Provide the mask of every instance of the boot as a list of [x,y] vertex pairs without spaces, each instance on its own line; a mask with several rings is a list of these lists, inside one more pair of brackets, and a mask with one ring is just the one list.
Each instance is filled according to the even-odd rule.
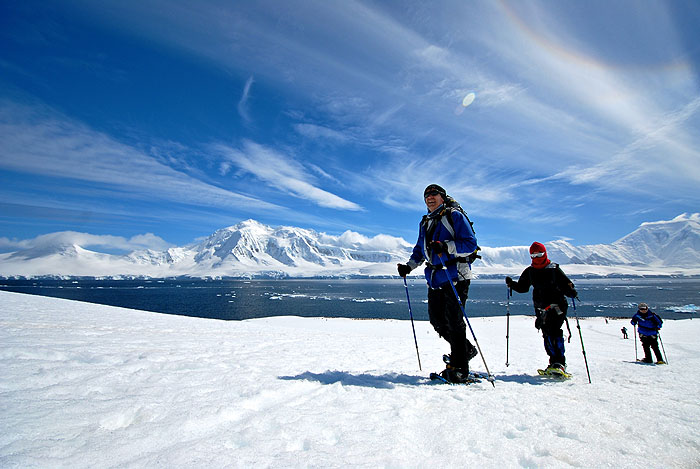
[[552,370],[566,372],[565,365],[558,363],[551,363],[547,368],[547,370]]
[[467,358],[467,362],[468,362],[475,357],[478,353],[478,351],[476,347],[470,344],[468,344],[469,348],[468,347]]
[[469,373],[467,369],[461,368],[452,368],[448,366],[441,374],[442,377],[451,383],[466,383],[470,382],[469,377]]

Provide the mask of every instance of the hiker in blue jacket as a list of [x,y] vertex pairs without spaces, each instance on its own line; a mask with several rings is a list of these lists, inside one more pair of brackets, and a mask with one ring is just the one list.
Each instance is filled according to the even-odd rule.
[[647,303],[639,303],[638,310],[631,320],[631,324],[637,326],[639,337],[644,351],[645,357],[641,361],[645,363],[652,363],[651,351],[652,349],[657,359],[656,364],[665,364],[659,349],[658,342],[658,332],[661,327],[663,322],[661,318],[649,309]]
[[[468,377],[468,361],[477,354],[477,350],[466,337],[466,327],[460,305],[466,303],[471,277],[471,261],[478,248],[476,237],[469,221],[457,203],[447,195],[445,189],[436,184],[431,184],[424,190],[424,199],[428,212],[420,222],[418,239],[408,263],[397,265],[399,275],[403,277],[426,261],[424,272],[428,287],[428,310],[430,321],[436,332],[450,344],[451,350],[449,363],[443,375],[449,382],[465,382]],[[450,283],[454,285],[460,297],[458,302]]]

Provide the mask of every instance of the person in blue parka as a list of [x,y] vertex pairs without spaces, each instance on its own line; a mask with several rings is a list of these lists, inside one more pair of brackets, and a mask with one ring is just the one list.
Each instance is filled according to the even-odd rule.
[[661,318],[649,309],[647,303],[639,303],[638,310],[631,320],[631,324],[636,325],[638,330],[638,334],[644,351],[645,356],[642,362],[647,363],[652,363],[651,351],[652,349],[657,359],[656,364],[663,364],[665,363],[660,352],[658,344],[658,332],[661,327],[663,322]]
[[[476,237],[469,221],[453,199],[447,195],[445,189],[436,184],[431,184],[424,190],[424,199],[428,212],[420,222],[418,239],[410,259],[406,264],[398,264],[398,274],[404,277],[425,262],[426,266],[424,272],[428,287],[428,311],[431,324],[437,333],[450,344],[451,351],[447,369],[441,374],[450,382],[467,382],[469,369],[467,362],[477,354],[476,349],[466,337],[466,328],[461,307],[466,302],[471,278],[471,260],[478,249]],[[459,296],[459,302],[450,284],[454,284]]]

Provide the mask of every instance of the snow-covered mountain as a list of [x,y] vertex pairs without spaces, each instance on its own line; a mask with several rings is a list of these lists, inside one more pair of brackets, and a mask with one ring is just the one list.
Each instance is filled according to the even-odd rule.
[[0,276],[37,276],[44,275],[77,276],[143,276],[160,277],[185,275],[202,277],[223,276],[243,277],[258,276],[280,277],[284,276],[307,277],[311,276],[386,275],[395,269],[395,263],[405,261],[412,246],[403,239],[380,234],[371,239],[349,231],[338,237],[301,228],[285,226],[274,228],[252,220],[246,220],[236,225],[218,230],[201,242],[182,247],[171,248],[164,251],[141,250],[120,256],[90,251],[79,246],[60,243],[48,245],[44,241],[41,246],[0,255]]
[[[557,240],[546,243],[549,258],[566,267],[566,271],[578,274],[596,273],[605,274],[617,273],[626,274],[687,274],[694,275],[700,272],[700,213],[689,215],[683,214],[669,221],[646,222],[641,224],[637,230],[610,244],[575,246],[566,241]],[[529,246],[498,248],[484,248],[483,259],[484,270],[500,273],[504,267],[525,266],[529,264]]]
[[[396,263],[407,261],[413,244],[399,238],[383,235],[368,238],[350,231],[334,236],[296,227],[271,227],[251,219],[219,230],[200,242],[161,251],[141,250],[124,255],[107,254],[88,250],[76,244],[57,243],[36,245],[16,252],[0,254],[0,276],[138,276],[161,277],[174,276],[217,277],[222,276],[239,277],[268,276],[272,277],[361,276],[395,275]],[[546,242],[550,259],[562,265],[569,274],[606,275],[610,274],[641,275],[667,274],[700,275],[700,213],[690,215],[684,214],[671,220],[643,223],[637,230],[610,244],[576,246],[561,240]],[[485,275],[517,274],[530,263],[528,246],[482,247],[482,260],[474,264],[475,273]]]

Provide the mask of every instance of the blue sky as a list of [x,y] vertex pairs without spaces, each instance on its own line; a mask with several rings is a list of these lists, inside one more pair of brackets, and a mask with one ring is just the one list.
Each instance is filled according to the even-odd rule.
[[[182,245],[250,217],[270,225],[293,225],[333,234],[351,230],[369,237],[382,233],[415,241],[418,222],[425,209],[421,194],[428,183],[438,183],[462,203],[473,219],[481,246],[521,245],[562,238],[576,245],[613,242],[645,221],[670,219],[682,213],[700,211],[700,3],[696,1],[297,1],[79,1],[43,2],[28,0],[0,2],[0,250],[13,250],[36,236],[59,231],[86,233],[117,249]],[[474,92],[474,102],[465,108],[461,101]]]

